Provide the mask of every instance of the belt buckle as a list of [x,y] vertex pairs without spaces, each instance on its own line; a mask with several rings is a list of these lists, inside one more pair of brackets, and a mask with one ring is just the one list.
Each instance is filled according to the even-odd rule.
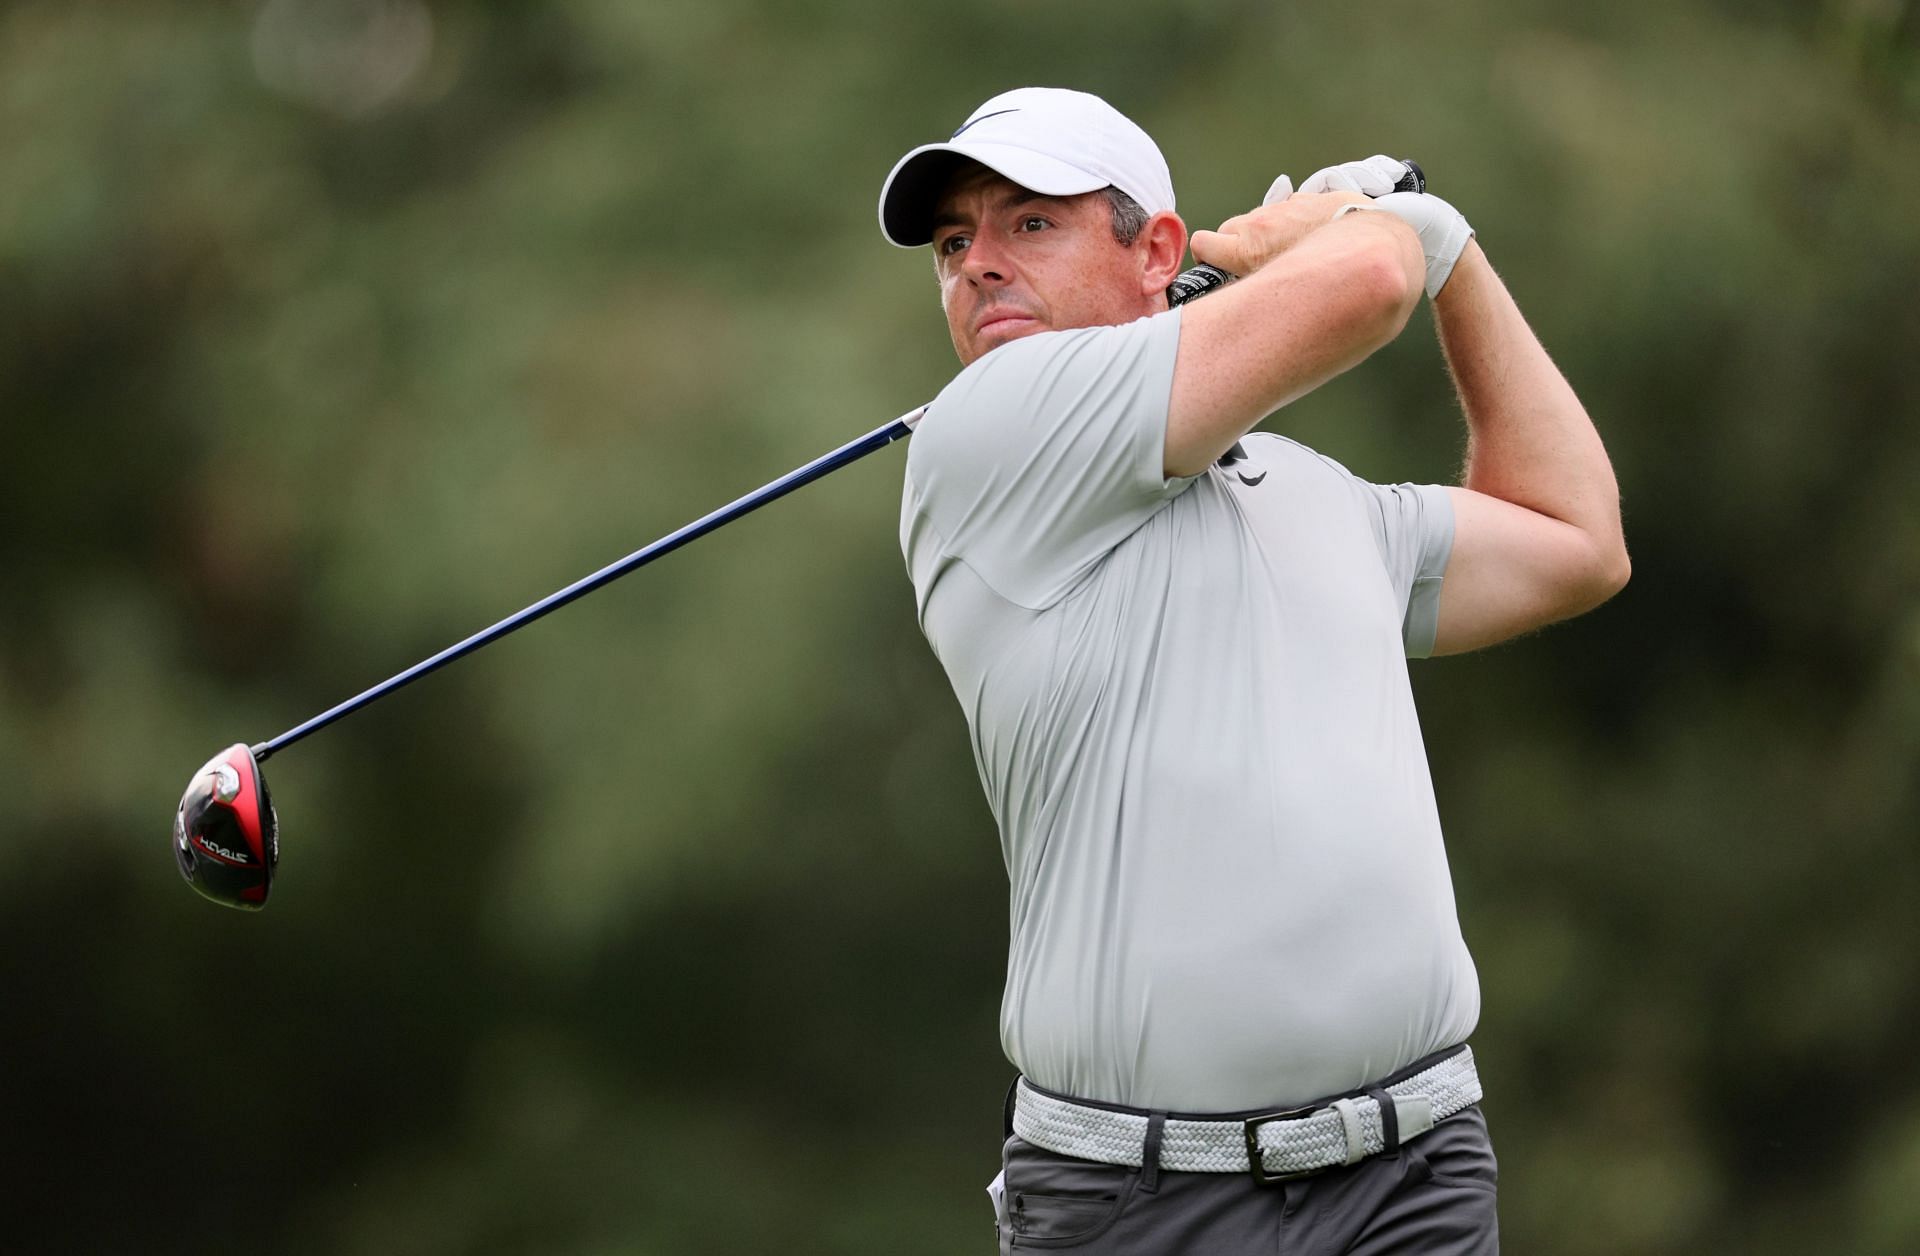
[[1307,1118],[1325,1109],[1325,1105],[1311,1105],[1250,1117],[1243,1122],[1243,1132],[1248,1155],[1250,1173],[1258,1185],[1268,1186],[1314,1175],[1322,1170],[1316,1168],[1288,1173],[1268,1173],[1265,1169],[1257,1135],[1259,1127],[1268,1124]]

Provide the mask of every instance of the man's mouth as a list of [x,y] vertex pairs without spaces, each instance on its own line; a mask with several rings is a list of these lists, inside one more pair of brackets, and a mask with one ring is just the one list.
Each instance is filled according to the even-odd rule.
[[1031,314],[1018,310],[991,310],[977,323],[976,334],[982,336],[997,332],[1002,332],[1026,324],[1035,324],[1038,320]]

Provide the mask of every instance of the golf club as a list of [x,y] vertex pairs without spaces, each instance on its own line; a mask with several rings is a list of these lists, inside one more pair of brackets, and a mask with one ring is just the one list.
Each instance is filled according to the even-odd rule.
[[[272,755],[373,702],[513,632],[712,531],[910,434],[926,410],[923,405],[669,534],[269,740],[256,744],[238,743],[223,750],[194,774],[180,801],[173,826],[173,848],[182,877],[204,897],[223,905],[249,911],[263,909],[278,865],[278,820],[260,764]],[[1216,290],[1234,277],[1219,269],[1202,263],[1180,274],[1167,289],[1169,304],[1176,306]],[[1419,167],[1408,160],[1409,173],[1396,185],[1395,191],[1425,191],[1425,178]]]

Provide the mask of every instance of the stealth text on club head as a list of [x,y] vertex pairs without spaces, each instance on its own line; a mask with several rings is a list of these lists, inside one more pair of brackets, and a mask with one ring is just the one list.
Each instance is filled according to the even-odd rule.
[[194,775],[181,799],[174,822],[173,847],[182,876],[198,892],[214,902],[244,910],[259,910],[265,905],[277,861],[277,820],[264,778],[250,748],[241,742],[219,753]]

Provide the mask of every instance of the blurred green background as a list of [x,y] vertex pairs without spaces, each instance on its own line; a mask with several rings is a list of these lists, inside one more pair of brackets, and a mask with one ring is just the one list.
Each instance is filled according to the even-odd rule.
[[[108,3],[0,3],[0,957],[8,1252],[984,1254],[1005,1081],[995,1028],[1006,932],[1005,879],[955,703],[916,629],[896,536],[901,451],[881,453],[316,738],[269,765],[284,837],[280,887],[262,917],[219,911],[183,888],[166,845],[173,806],[192,769],[229,742],[261,739],[933,394],[954,372],[927,260],[878,239],[872,204],[892,161],[1006,87],[1039,82],[1100,91],[1158,136],[1194,226],[1246,209],[1274,176],[1380,151],[1415,155],[1462,209],[1608,438],[1624,489],[1635,582],[1602,612],[1511,646],[1414,669],[1463,915],[1486,995],[1479,1034],[1511,1252],[1913,1253],[1920,1242],[1920,157],[1920,14],[1912,0],[1273,3],[1113,0],[1099,7],[565,0],[539,5],[373,0]],[[1397,345],[1271,421],[1377,480],[1450,478],[1463,436],[1424,311]]]

